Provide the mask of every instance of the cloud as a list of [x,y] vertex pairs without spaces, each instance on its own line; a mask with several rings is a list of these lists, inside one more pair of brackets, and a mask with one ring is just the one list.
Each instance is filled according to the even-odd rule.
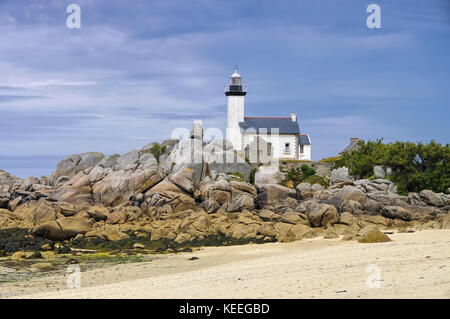
[[343,0],[338,5],[322,6],[313,1],[280,1],[275,8],[270,1],[242,1],[239,6],[230,6],[228,1],[133,1],[79,0],[83,20],[81,30],[68,29],[65,24],[67,1],[4,1],[0,3],[0,44],[0,148],[9,154],[62,154],[98,150],[108,153],[121,152],[140,147],[148,141],[166,139],[176,127],[191,128],[193,120],[202,119],[205,127],[224,128],[226,119],[226,99],[222,89],[235,64],[239,64],[250,91],[246,97],[246,114],[258,116],[278,116],[296,112],[301,120],[302,130],[312,135],[314,157],[332,155],[346,146],[349,136],[376,137],[383,135],[408,137],[408,133],[412,131],[419,136],[412,123],[420,123],[420,110],[426,109],[428,114],[439,113],[427,133],[443,136],[446,101],[450,98],[446,85],[448,74],[448,26],[434,2],[418,7],[382,1],[383,30],[368,30],[365,26],[365,5]]
[[33,99],[44,99],[47,97],[43,96],[29,96],[11,95],[0,95],[0,103],[5,103],[15,101]]

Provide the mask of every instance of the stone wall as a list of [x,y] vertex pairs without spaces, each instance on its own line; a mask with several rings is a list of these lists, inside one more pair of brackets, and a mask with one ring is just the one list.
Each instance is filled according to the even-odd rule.
[[329,179],[331,175],[331,171],[333,166],[333,163],[312,162],[304,161],[294,161],[290,160],[288,161],[280,160],[280,170],[283,172],[288,172],[292,169],[298,169],[304,164],[315,169],[317,175]]

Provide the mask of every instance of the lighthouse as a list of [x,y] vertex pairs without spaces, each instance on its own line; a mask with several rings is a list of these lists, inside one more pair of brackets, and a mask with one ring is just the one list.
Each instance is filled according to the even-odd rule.
[[[231,75],[230,82],[225,88],[225,94],[227,97],[227,114],[226,139],[231,142],[235,150],[240,152],[244,151],[253,143],[261,139],[271,147],[271,153],[274,158],[284,159],[305,160],[311,160],[311,140],[309,135],[300,130],[299,120],[301,119],[292,111],[289,116],[275,117],[255,117],[245,116],[244,99],[247,93],[247,89],[243,89],[242,77],[239,73],[239,69],[235,68],[234,73]],[[264,151],[258,149],[258,153]],[[278,108],[281,106],[277,105],[274,107]]]
[[227,105],[227,119],[226,138],[232,143],[235,150],[240,151],[242,150],[242,136],[240,124],[244,122],[244,98],[247,92],[243,90],[242,81],[242,77],[239,73],[238,69],[235,68],[234,72],[231,76],[230,80],[230,84],[226,86],[225,94],[228,98]]

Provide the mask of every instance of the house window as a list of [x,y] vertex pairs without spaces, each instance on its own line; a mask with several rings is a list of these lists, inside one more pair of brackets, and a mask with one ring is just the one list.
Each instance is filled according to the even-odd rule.
[[300,154],[303,154],[304,152],[304,145],[300,145]]
[[285,147],[284,152],[286,153],[290,153],[290,143],[285,143]]

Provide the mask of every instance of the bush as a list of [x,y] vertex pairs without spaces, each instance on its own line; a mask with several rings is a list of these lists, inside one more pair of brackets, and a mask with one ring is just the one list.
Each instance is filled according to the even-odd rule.
[[302,172],[303,178],[306,178],[315,174],[315,170],[311,167],[305,164],[301,165],[300,169]]
[[311,185],[314,184],[318,184],[326,188],[330,185],[328,183],[323,177],[316,175],[312,175],[302,181],[305,183],[310,183]]
[[150,153],[153,154],[153,155],[159,164],[159,158],[165,151],[167,146],[166,145],[162,145],[162,147],[159,143],[155,143],[150,149]]
[[450,144],[444,146],[433,141],[428,144],[407,142],[399,142],[384,144],[380,139],[375,141],[360,141],[360,149],[343,155],[341,159],[335,163],[335,167],[339,167],[344,166],[348,167],[351,174],[359,178],[368,178],[373,175],[373,167],[376,165],[381,165],[392,168],[392,175],[387,177],[397,185],[400,193],[415,192],[419,192],[424,189],[429,189],[435,192],[447,192],[450,185]]
[[295,188],[298,184],[303,183],[309,183],[314,184],[316,183],[326,187],[328,186],[327,182],[322,177],[315,175],[315,170],[307,165],[303,164],[298,168],[292,168],[288,173],[284,181],[282,181],[282,185],[287,186],[285,187]]

